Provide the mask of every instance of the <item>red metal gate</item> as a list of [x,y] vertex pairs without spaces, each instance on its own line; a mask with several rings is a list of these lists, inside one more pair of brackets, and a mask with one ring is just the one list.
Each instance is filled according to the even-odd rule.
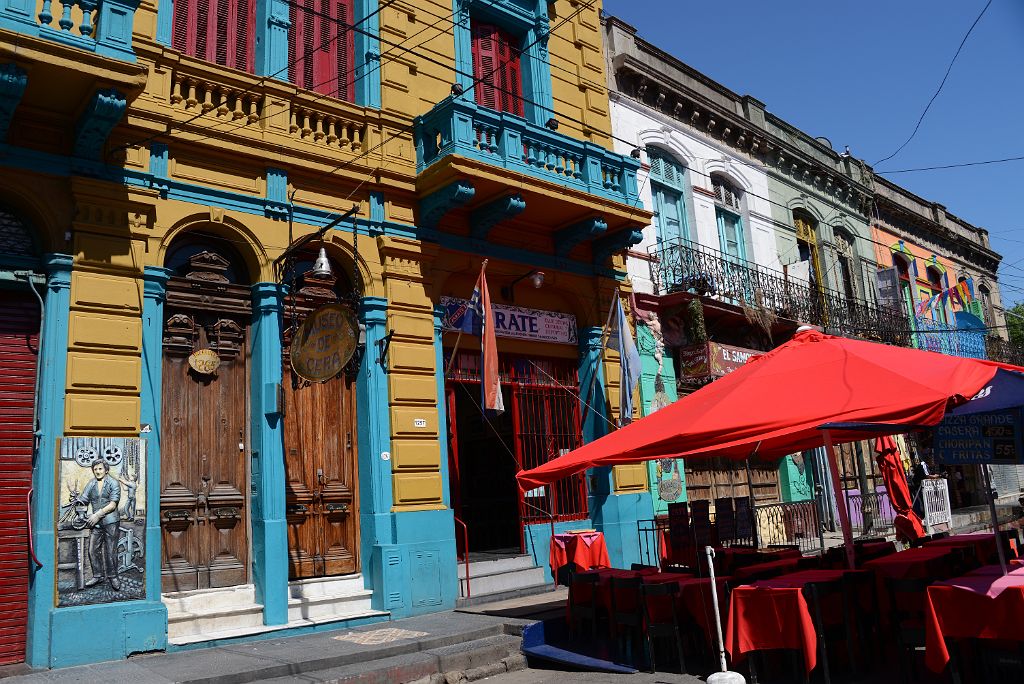
[[28,498],[32,477],[33,428],[32,423],[35,386],[39,314],[37,302],[30,293],[0,289],[0,665],[22,662],[25,657],[29,564],[28,517]]
[[[568,360],[507,355],[499,356],[499,374],[503,386],[511,390],[511,406],[506,407],[512,414],[514,429],[514,455],[520,468],[529,470],[582,445],[581,419],[579,401],[578,375],[575,362]],[[520,525],[587,519],[589,514],[585,476],[578,474],[520,495]],[[449,383],[458,382],[478,385],[480,381],[479,352],[459,352],[447,377]],[[446,349],[446,365],[449,353]]]

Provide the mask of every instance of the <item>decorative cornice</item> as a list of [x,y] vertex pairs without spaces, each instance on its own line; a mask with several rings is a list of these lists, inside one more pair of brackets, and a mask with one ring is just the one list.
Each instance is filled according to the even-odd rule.
[[475,196],[475,189],[472,183],[466,180],[460,179],[430,194],[421,201],[421,226],[430,229],[436,229],[445,215],[454,209],[463,206]]
[[76,129],[73,157],[94,161],[101,161],[104,146],[111,131],[124,115],[127,105],[127,101],[124,95],[115,89],[107,89],[94,92],[89,104],[79,118]]
[[602,266],[614,254],[638,244],[642,241],[642,228],[628,228],[599,238],[592,242],[593,262],[595,266]]
[[595,216],[555,232],[554,236],[555,254],[559,257],[567,257],[575,246],[588,239],[594,239],[606,232],[608,223],[600,216]]

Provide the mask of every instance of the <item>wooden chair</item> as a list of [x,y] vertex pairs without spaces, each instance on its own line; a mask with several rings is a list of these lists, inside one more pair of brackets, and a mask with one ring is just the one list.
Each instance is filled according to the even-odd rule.
[[[687,671],[680,627],[676,607],[676,597],[679,591],[678,585],[670,582],[651,584],[642,584],[641,592],[644,620],[644,633],[650,673],[656,671],[655,638],[669,637],[676,648],[680,672],[685,675]],[[660,607],[659,611],[652,613],[651,608],[652,601],[658,603]]]
[[591,625],[591,640],[596,642],[597,636],[597,626],[600,610],[597,600],[599,573],[595,572],[575,572],[570,575],[568,597],[568,611],[570,639],[575,641],[577,626],[584,621],[589,621]]
[[[917,681],[917,651],[925,649],[925,607],[927,587],[930,581],[919,579],[900,579],[886,578],[885,585],[890,607],[890,629],[896,637],[902,678],[904,682]],[[909,680],[905,661],[909,658],[911,673],[915,678]]]
[[647,565],[640,563],[631,563],[631,571],[650,570],[658,571],[661,569],[657,566]]
[[643,583],[641,577],[629,577],[625,578],[612,576],[611,581],[611,614],[609,618],[611,634],[613,642],[613,654],[617,659],[621,659],[622,653],[620,647],[622,640],[626,641],[627,647],[625,652],[628,657],[625,662],[632,663],[636,643],[643,643],[644,616],[641,593]]

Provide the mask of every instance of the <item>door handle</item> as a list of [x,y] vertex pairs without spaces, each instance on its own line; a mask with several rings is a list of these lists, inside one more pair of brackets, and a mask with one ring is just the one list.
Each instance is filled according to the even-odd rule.
[[212,510],[212,514],[217,518],[232,518],[236,519],[240,517],[240,512],[238,508],[234,507],[222,507],[220,508],[216,508]]
[[307,513],[309,509],[306,505],[302,504],[290,504],[286,506],[286,510],[287,514],[302,514]]
[[326,513],[333,513],[337,512],[344,513],[349,513],[349,505],[346,503],[330,503],[326,505]]
[[189,523],[195,522],[187,510],[168,510],[163,512],[164,521],[168,523],[179,521],[185,521]]

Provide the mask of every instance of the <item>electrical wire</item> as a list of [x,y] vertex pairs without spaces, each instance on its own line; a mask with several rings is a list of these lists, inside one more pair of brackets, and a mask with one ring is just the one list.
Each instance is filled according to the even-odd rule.
[[1024,156],[1012,157],[972,162],[957,163],[933,166],[883,171],[874,171],[880,175],[889,175],[925,171],[969,167],[996,164],[1024,160]]
[[894,152],[871,165],[876,166],[894,157],[907,146],[916,135],[925,117],[933,103],[940,93],[949,76],[952,68],[971,34],[991,5],[993,0],[988,0],[964,36],[947,68],[945,73],[937,89],[928,102],[921,114],[911,134],[904,143],[897,148]]

